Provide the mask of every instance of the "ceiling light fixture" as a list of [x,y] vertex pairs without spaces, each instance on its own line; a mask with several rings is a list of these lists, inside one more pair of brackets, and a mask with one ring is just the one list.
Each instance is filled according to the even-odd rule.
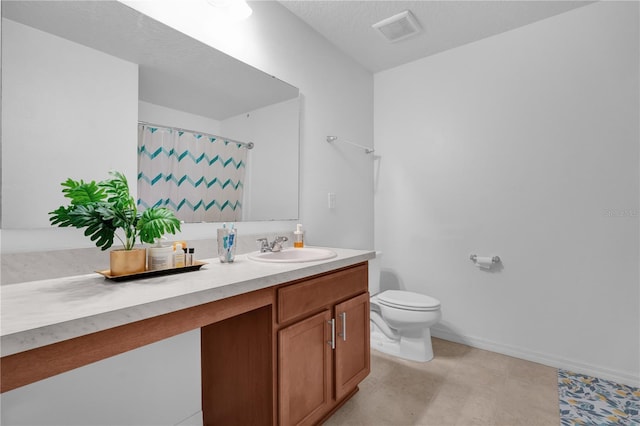
[[223,20],[229,22],[237,22],[247,18],[252,14],[252,10],[246,2],[245,0],[207,0],[208,4],[215,8],[215,13]]
[[414,15],[408,10],[407,10],[388,18],[387,18],[371,26],[378,31],[387,40],[391,42],[396,42],[412,36],[418,33],[422,30]]

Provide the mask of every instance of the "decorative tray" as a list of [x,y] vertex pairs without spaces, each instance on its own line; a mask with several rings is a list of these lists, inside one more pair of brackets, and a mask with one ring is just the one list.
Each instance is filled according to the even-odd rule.
[[114,281],[123,281],[135,279],[146,278],[176,274],[193,271],[200,269],[204,265],[208,262],[197,261],[193,261],[194,264],[183,267],[166,269],[156,270],[149,270],[142,272],[115,276],[111,275],[109,270],[95,271],[102,275],[107,279]]

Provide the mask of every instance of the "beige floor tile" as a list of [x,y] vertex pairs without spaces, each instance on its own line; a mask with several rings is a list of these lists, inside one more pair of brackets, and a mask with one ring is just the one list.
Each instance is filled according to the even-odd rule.
[[473,392],[461,407],[459,416],[456,425],[464,426],[481,425],[495,425],[495,410],[497,402],[495,397],[485,394],[477,392]]
[[461,413],[461,408],[469,399],[471,395],[471,390],[463,384],[457,382],[445,381],[441,386],[438,393],[430,402],[424,414],[421,418],[418,424],[423,425],[438,425],[442,426],[449,425],[455,425],[460,417]]
[[446,377],[446,382],[457,383],[468,388],[475,393],[481,393],[491,397],[495,397],[498,391],[504,386],[507,376],[505,370],[497,370],[494,368],[489,368],[478,365],[472,365],[460,363],[457,367],[449,372]]
[[545,384],[533,384],[514,379],[508,379],[500,392],[499,399],[503,408],[508,406],[507,410],[526,414],[530,410],[535,410],[538,412],[544,412],[558,416],[559,422],[559,408],[557,384],[552,387]]
[[433,343],[435,358],[427,363],[418,363],[399,359],[372,350],[372,373],[360,384],[360,391],[327,421],[325,425],[397,426],[465,426],[480,425],[503,426],[534,426],[559,425],[559,416],[556,369],[506,356],[434,338]]
[[508,362],[507,371],[509,378],[513,378],[528,383],[543,384],[549,386],[557,386],[557,369],[551,367],[536,363],[516,358],[510,358]]
[[555,416],[533,409],[522,412],[516,410],[497,410],[495,416],[495,426],[558,426],[560,423],[559,414]]
[[432,338],[432,345],[435,355],[436,353],[439,359],[452,357],[453,358],[458,358],[469,352],[474,349],[469,346],[465,345],[440,339],[436,338]]
[[512,357],[476,348],[472,348],[466,353],[457,359],[459,364],[478,366],[488,369],[492,369],[502,374],[506,374],[506,367],[511,361]]

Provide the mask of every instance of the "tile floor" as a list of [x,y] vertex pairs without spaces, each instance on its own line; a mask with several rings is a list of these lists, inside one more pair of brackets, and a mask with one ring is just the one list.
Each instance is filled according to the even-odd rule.
[[360,391],[327,421],[325,425],[401,426],[408,425],[450,425],[535,426],[560,425],[556,369],[527,361],[434,338],[433,343],[435,358],[429,363],[419,363],[397,359],[373,350],[371,354],[371,374],[360,384]]

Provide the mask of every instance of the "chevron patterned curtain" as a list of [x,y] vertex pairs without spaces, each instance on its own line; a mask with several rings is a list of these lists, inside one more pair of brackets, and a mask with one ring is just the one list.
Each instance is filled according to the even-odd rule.
[[141,211],[152,206],[164,206],[174,211],[179,219],[188,222],[232,222],[242,220],[242,208],[243,184],[246,166],[247,150],[244,146],[210,135],[143,124],[139,124],[138,131],[138,205]]

